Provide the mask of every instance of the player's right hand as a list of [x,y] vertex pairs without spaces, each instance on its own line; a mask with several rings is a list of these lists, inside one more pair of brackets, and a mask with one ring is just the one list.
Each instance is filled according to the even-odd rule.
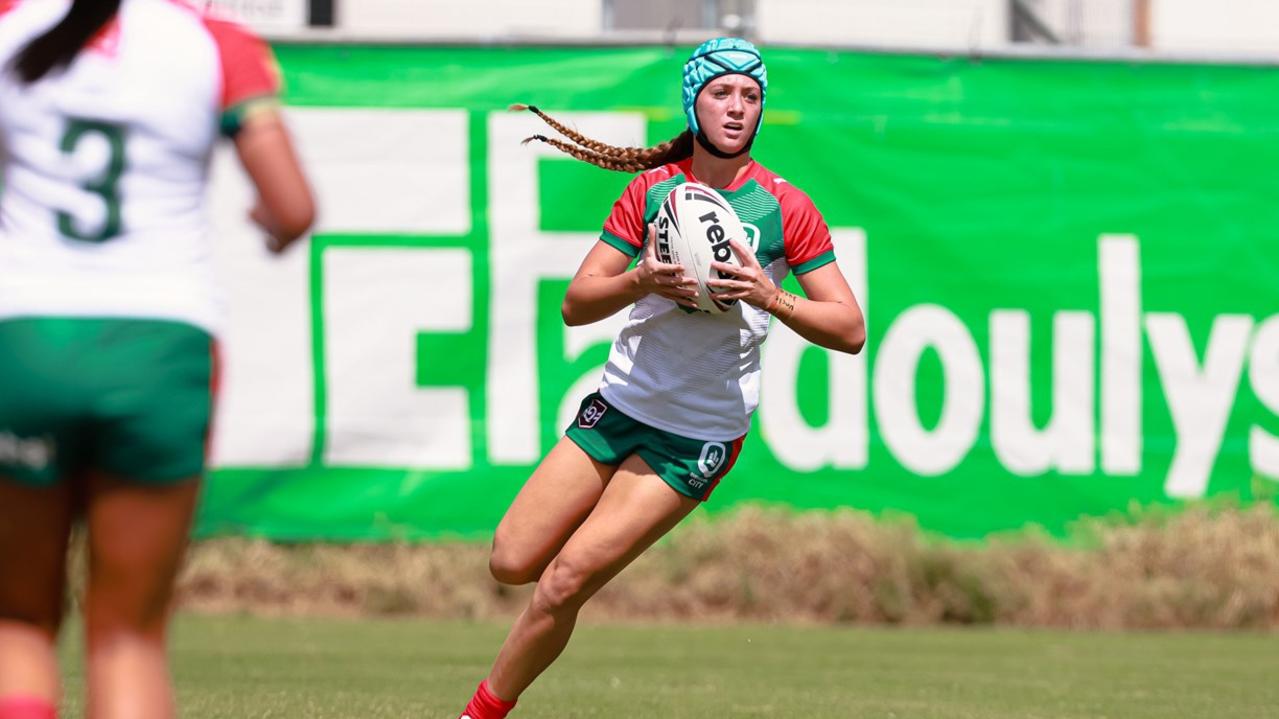
[[636,268],[636,279],[641,295],[656,294],[690,309],[697,309],[695,300],[698,295],[696,279],[686,276],[682,265],[659,262],[656,252],[656,226],[650,223],[640,262]]

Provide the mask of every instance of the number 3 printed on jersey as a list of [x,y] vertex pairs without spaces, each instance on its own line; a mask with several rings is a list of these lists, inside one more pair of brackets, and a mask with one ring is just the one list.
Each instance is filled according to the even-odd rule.
[[65,211],[57,212],[58,231],[64,236],[73,240],[97,243],[105,242],[121,234],[122,228],[119,182],[126,168],[125,147],[125,128],[119,125],[96,120],[73,119],[69,120],[60,143],[60,150],[65,155],[73,155],[84,139],[91,135],[99,135],[106,140],[109,150],[109,155],[106,165],[101,172],[81,184],[83,190],[100,196],[105,204],[105,219],[96,232],[88,230],[84,221]]

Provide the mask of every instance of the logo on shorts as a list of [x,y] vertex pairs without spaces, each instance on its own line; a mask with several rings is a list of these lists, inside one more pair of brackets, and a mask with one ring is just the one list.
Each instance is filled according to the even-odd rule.
[[0,432],[0,464],[6,464],[15,465],[37,471],[46,469],[54,458],[55,452],[55,446],[52,438],[44,437],[22,438],[10,432]]
[[703,447],[698,462],[698,468],[704,477],[713,478],[722,468],[728,457],[727,447],[721,442],[706,442]]
[[587,429],[594,428],[607,411],[608,407],[601,399],[595,398],[585,407],[580,412],[577,423],[580,428]]

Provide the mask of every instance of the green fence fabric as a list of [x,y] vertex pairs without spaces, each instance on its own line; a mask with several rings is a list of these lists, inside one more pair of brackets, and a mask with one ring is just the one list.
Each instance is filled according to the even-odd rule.
[[[750,501],[912,515],[928,530],[968,539],[1034,524],[1060,534],[1076,518],[1216,496],[1273,497],[1279,454],[1279,75],[1266,68],[1114,62],[949,58],[764,48],[771,87],[755,158],[809,193],[835,233],[839,263],[867,307],[869,340],[861,358],[831,355],[776,329],[765,352],[762,408],[737,466],[706,509],[716,513]],[[441,192],[461,192],[455,230],[414,232],[329,227],[314,237],[305,271],[310,294],[313,430],[293,463],[221,460],[210,478],[199,523],[200,533],[243,532],[285,539],[485,537],[536,462],[560,435],[562,407],[575,406],[607,356],[610,333],[566,330],[558,317],[564,288],[628,178],[517,143],[540,124],[505,107],[528,101],[612,142],[657,143],[682,131],[678,77],[687,48],[446,48],[281,46],[289,108],[309,130],[299,141],[335,147],[368,136],[365,119],[421,110],[444,124],[406,136],[459,162],[460,184],[388,167],[397,199],[414,198],[428,216]],[[354,295],[376,285],[376,273],[349,279],[366,258],[398,271],[420,258],[452,299],[429,294],[384,311],[461,318],[399,337],[399,354],[348,349],[348,325],[375,333],[384,315],[373,307],[363,328]],[[347,390],[393,361],[406,366],[401,395],[423,392],[421,436],[440,445],[416,460],[410,432],[379,460],[378,421],[408,426],[373,409],[350,410],[357,397],[397,396],[394,383]],[[389,141],[365,159],[374,166],[398,153]],[[350,118],[320,131],[318,118]]]

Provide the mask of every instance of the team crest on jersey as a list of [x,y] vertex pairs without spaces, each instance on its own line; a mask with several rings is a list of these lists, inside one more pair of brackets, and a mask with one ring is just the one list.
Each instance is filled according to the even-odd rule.
[[720,472],[728,458],[728,452],[726,446],[721,442],[708,441],[704,444],[698,462],[698,468],[704,477],[712,478]]
[[753,250],[758,251],[760,231],[757,226],[742,221],[742,225],[746,235],[745,240],[746,245]]
[[601,399],[595,398],[580,411],[577,423],[580,428],[585,429],[593,429],[607,411],[608,407]]

